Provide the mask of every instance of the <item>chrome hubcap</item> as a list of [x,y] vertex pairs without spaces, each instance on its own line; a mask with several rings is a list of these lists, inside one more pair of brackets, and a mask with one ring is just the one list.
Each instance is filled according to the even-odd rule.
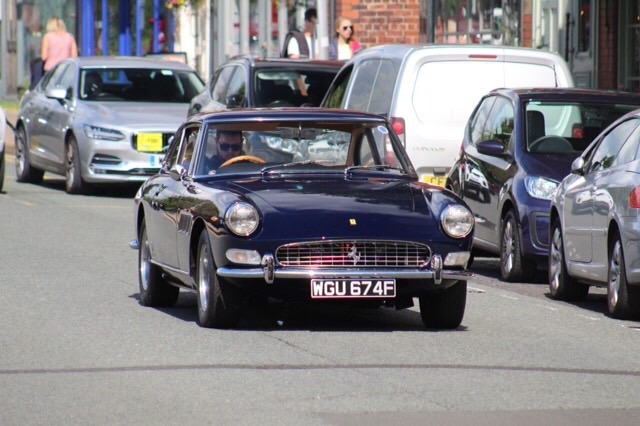
[[609,268],[608,297],[610,306],[617,306],[620,288],[620,277],[622,272],[620,266],[622,256],[620,243],[616,242],[614,245],[611,256]]
[[148,239],[146,237],[146,232],[143,235],[143,240],[140,248],[141,252],[140,259],[140,269],[141,283],[144,290],[148,290],[149,285],[150,263],[150,252]]
[[513,267],[514,239],[514,232],[513,225],[511,220],[506,222],[504,231],[503,242],[504,262],[504,266],[507,271],[511,271]]
[[23,136],[22,131],[18,131],[16,135],[15,153],[16,163],[16,170],[18,175],[21,175],[23,173],[25,166],[25,162],[24,153],[25,149],[24,140]]
[[198,266],[198,295],[202,311],[208,311],[208,305],[210,288],[211,262],[209,258],[208,247],[204,246],[201,251]]
[[549,269],[551,278],[550,285],[553,290],[557,290],[559,286],[559,282],[561,278],[561,269],[563,256],[562,239],[559,228],[554,228],[551,244],[549,264]]

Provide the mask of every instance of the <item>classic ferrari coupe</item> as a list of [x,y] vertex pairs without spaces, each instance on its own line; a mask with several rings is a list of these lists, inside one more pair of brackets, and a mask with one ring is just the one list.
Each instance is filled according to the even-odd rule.
[[170,306],[176,303],[181,289],[197,293],[198,323],[202,327],[229,328],[237,326],[248,299],[274,299],[321,303],[337,301],[356,305],[410,308],[418,297],[422,321],[428,329],[456,329],[462,322],[466,304],[467,280],[472,274],[466,269],[474,232],[474,217],[463,201],[447,189],[420,182],[395,132],[384,117],[365,113],[328,109],[291,108],[283,109],[249,109],[200,114],[190,117],[178,130],[167,151],[160,171],[142,185],[135,197],[134,218],[136,239],[129,244],[138,251],[140,303],[145,306]]

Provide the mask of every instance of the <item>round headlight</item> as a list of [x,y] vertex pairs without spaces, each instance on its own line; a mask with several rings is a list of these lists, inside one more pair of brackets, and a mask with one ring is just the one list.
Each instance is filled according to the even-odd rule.
[[468,209],[463,206],[453,204],[455,205],[449,205],[443,212],[441,216],[441,223],[446,234],[454,238],[463,238],[470,234],[473,228],[475,222],[472,214]]
[[242,202],[237,202],[229,207],[225,215],[225,223],[230,231],[239,236],[249,236],[257,229],[259,222],[259,215],[257,210],[250,204]]

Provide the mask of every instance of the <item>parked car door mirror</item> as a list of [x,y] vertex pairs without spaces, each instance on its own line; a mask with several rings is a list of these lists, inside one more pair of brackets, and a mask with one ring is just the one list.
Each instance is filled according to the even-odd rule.
[[172,179],[176,181],[181,181],[187,173],[187,171],[182,165],[178,164],[176,164],[169,170],[169,174]]
[[54,87],[46,90],[45,95],[48,98],[56,99],[61,101],[65,99],[67,95],[67,90],[66,88],[58,87]]
[[573,161],[571,167],[571,173],[581,175],[585,174],[584,173],[585,162],[584,157],[580,156]]
[[487,155],[496,156],[500,156],[498,157],[509,155],[505,150],[503,142],[496,139],[489,139],[491,140],[480,141],[476,146],[479,153]]

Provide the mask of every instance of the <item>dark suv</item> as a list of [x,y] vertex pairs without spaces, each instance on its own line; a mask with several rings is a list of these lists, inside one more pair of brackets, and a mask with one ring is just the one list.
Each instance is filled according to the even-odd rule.
[[447,177],[446,187],[459,195],[473,211],[476,221],[474,249],[499,255],[502,278],[507,281],[528,281],[539,264],[545,265],[548,254],[550,201],[560,181],[570,173],[571,164],[602,130],[622,115],[640,106],[640,95],[628,93],[577,89],[550,88],[546,89],[497,89],[484,96],[473,111],[465,129],[462,147]]
[[248,56],[236,56],[216,70],[206,85],[205,90],[192,99],[189,109],[188,116],[200,112],[206,112],[243,107],[266,107],[319,106],[330,84],[344,62],[336,61],[305,60],[278,58],[259,58]]

